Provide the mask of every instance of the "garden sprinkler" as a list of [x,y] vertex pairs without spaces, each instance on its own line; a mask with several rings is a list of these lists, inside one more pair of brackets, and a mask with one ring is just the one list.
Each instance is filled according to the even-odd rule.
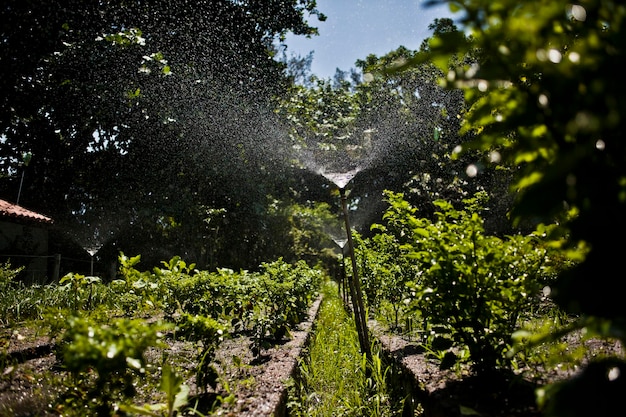
[[86,250],[89,254],[90,256],[90,267],[91,265],[90,272],[90,276],[93,276],[94,272],[94,257],[98,250],[98,249],[91,248]]
[[332,239],[336,245],[340,248],[341,252],[341,260],[339,264],[340,268],[339,276],[338,278],[339,290],[338,292],[342,299],[345,305],[348,303],[346,288],[346,280],[345,259],[345,255],[344,248],[347,242],[347,238],[332,237]]

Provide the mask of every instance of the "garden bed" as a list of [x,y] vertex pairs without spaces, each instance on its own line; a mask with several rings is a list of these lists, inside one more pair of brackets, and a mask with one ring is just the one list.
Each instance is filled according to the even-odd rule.
[[[198,401],[198,411],[206,414],[217,404],[222,403],[214,411],[217,415],[230,416],[285,416],[286,381],[292,376],[302,349],[305,345],[320,305],[321,298],[311,304],[307,319],[299,324],[289,336],[266,347],[257,355],[253,355],[251,338],[242,333],[222,341],[216,354],[215,363],[220,375],[219,383],[215,389],[205,393],[200,392],[195,384],[194,371],[196,365],[197,345],[165,337],[166,348],[150,348],[146,355],[149,362],[156,363],[165,355],[170,363],[178,368],[189,371],[184,382],[190,389],[190,405]],[[31,328],[24,328],[4,335],[3,340],[9,340],[4,361],[7,365],[0,380],[0,417],[39,416],[55,416],[59,414],[49,407],[64,388],[56,384],[66,374],[59,368],[55,353],[55,339],[47,335],[43,336]],[[158,380],[149,380],[138,386],[137,403],[158,401]]]
[[[496,373],[479,377],[471,373],[469,367],[458,367],[451,369],[441,369],[437,360],[433,358],[417,343],[390,332],[377,322],[370,320],[369,325],[373,337],[380,342],[383,352],[393,369],[394,383],[402,385],[405,395],[410,395],[413,400],[409,403],[421,409],[422,416],[429,417],[460,417],[468,415],[479,415],[485,417],[537,417],[542,415],[536,404],[535,390],[543,385],[563,380],[571,377],[579,371],[580,367],[569,368],[559,367],[548,369],[542,367],[519,369],[514,373]],[[602,340],[587,340],[582,342],[579,333],[568,336],[569,349],[585,348],[586,352],[583,363],[593,357],[604,355],[623,355],[623,350],[618,342],[610,342]]]
[[[402,386],[405,394],[410,394],[413,415],[452,417],[478,413],[483,416],[537,417],[541,415],[536,405],[534,390],[540,385],[571,377],[577,370],[565,368],[522,370],[515,374],[493,374],[488,378],[478,378],[464,367],[442,370],[436,360],[431,357],[415,342],[390,332],[374,321],[369,321],[372,336],[381,343],[383,353],[393,368],[391,384]],[[264,347],[259,354],[253,354],[251,337],[243,333],[224,339],[214,357],[220,378],[216,388],[205,393],[197,388],[194,376],[198,348],[196,344],[165,337],[166,348],[150,348],[146,355],[149,362],[157,363],[165,357],[186,376],[184,382],[190,389],[190,405],[198,404],[197,410],[207,415],[211,411],[220,416],[285,416],[286,383],[293,375],[303,349],[306,345],[321,302],[319,297],[310,307],[307,319],[299,324],[290,336]],[[7,365],[0,380],[0,417],[39,416],[53,416],[59,413],[49,407],[65,387],[54,384],[65,376],[55,356],[54,338],[43,336],[32,329],[24,328],[2,336],[9,342],[4,359]],[[158,395],[158,380],[148,378],[138,387],[137,403],[154,403],[162,400]],[[592,340],[585,343],[590,355],[622,352],[618,344]],[[581,342],[574,337],[570,342],[574,349]]]

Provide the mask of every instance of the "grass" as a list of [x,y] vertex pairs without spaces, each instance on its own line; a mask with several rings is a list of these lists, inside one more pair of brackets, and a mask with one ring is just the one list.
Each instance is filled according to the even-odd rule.
[[373,362],[369,363],[361,353],[354,320],[347,314],[337,293],[337,286],[330,282],[323,287],[324,297],[306,357],[300,360],[299,376],[291,381],[288,404],[290,416],[310,416],[314,417],[331,416],[397,416],[402,407],[401,401],[392,400],[386,383],[387,369],[381,360],[376,346],[373,347]]

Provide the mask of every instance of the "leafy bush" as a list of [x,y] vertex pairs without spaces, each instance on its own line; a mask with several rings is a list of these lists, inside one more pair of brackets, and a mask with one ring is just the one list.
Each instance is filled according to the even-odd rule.
[[74,410],[82,410],[88,415],[108,416],[112,414],[116,402],[135,396],[134,378],[145,375],[147,363],[144,354],[149,347],[157,345],[162,331],[169,327],[163,323],[150,325],[140,320],[116,319],[107,324],[103,324],[84,317],[70,316],[65,324],[65,330],[59,343],[57,356],[61,361],[62,366],[72,374],[73,378],[67,382],[67,390],[60,400],[59,407]]
[[248,282],[248,299],[252,308],[247,314],[252,327],[253,337],[252,349],[257,355],[267,340],[279,340],[289,333],[289,330],[304,319],[308,311],[308,306],[315,291],[321,283],[321,272],[311,268],[303,261],[293,264],[287,263],[280,259],[270,263],[263,263],[261,272],[255,275]]
[[446,201],[438,200],[434,202],[436,209],[434,220],[417,217],[416,209],[410,206],[400,194],[388,192],[387,199],[390,205],[384,216],[388,226],[377,228],[394,234],[395,240],[386,240],[389,253],[401,254],[401,263],[409,260],[414,264],[405,285],[410,289],[409,308],[420,317],[419,323],[433,351],[446,351],[438,356],[444,358],[451,364],[459,358],[454,354],[465,351],[477,371],[488,371],[500,366],[510,366],[509,360],[504,353],[511,347],[510,336],[515,331],[520,315],[539,301],[538,294],[545,284],[541,278],[550,272],[549,250],[540,237],[546,232],[541,229],[536,233],[525,236],[520,235],[500,237],[486,235],[480,213],[486,198],[485,193],[478,193],[475,197],[465,200],[465,208],[459,211]]
[[223,339],[225,326],[221,324],[216,320],[210,317],[195,315],[184,313],[177,319],[177,334],[188,340],[200,342],[202,347],[199,351],[198,360],[198,364],[196,372],[196,383],[199,388],[205,390],[208,384],[215,389],[218,377],[218,373],[212,363],[215,358],[215,354],[216,350]]
[[262,265],[259,272],[235,271],[221,268],[214,272],[198,271],[177,257],[150,271],[138,271],[141,256],[127,257],[121,252],[119,278],[107,284],[96,278],[74,273],[67,274],[60,282],[44,286],[27,286],[12,282],[13,273],[7,265],[3,277],[4,292],[0,296],[2,303],[4,319],[13,321],[20,316],[13,313],[17,306],[37,304],[29,309],[29,318],[39,318],[49,334],[56,336],[59,364],[72,375],[62,382],[66,388],[56,405],[56,411],[65,415],[111,415],[117,406],[131,412],[150,413],[155,410],[172,412],[183,406],[187,390],[175,374],[161,375],[168,401],[154,406],[135,404],[135,388],[154,367],[146,362],[144,355],[147,349],[160,343],[160,331],[171,328],[173,324],[150,323],[130,316],[162,315],[177,325],[174,337],[196,342],[198,347],[196,384],[203,391],[209,386],[215,388],[218,374],[214,366],[215,353],[224,336],[232,332],[247,331],[256,335],[253,344],[260,350],[261,344],[271,343],[285,335],[306,316],[310,301],[321,283],[322,273],[303,262],[291,264],[281,259]]

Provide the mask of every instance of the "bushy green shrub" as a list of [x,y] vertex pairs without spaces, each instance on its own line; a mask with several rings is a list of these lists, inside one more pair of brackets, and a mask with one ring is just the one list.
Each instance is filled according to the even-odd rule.
[[[415,321],[426,337],[423,341],[450,365],[460,358],[468,357],[477,371],[486,371],[510,365],[505,353],[511,346],[510,336],[516,330],[521,313],[532,309],[539,299],[538,295],[545,284],[542,278],[550,272],[549,250],[540,237],[541,231],[532,234],[501,237],[486,235],[480,213],[487,195],[480,193],[465,201],[464,209],[456,209],[448,202],[440,200],[434,202],[436,209],[434,220],[417,217],[417,210],[409,205],[400,194],[388,192],[386,197],[390,205],[384,216],[387,225],[378,228],[395,236],[393,240],[387,239],[388,248],[379,245],[379,250],[385,250],[399,258],[399,263],[410,261],[414,266],[403,273],[409,274],[396,290],[403,294],[402,286],[406,286],[410,291],[407,301],[409,309],[421,319]],[[392,282],[398,281],[391,275]]]
[[68,408],[76,412],[80,410],[87,415],[103,416],[112,414],[116,402],[123,401],[136,395],[134,380],[146,373],[147,362],[144,355],[148,348],[158,344],[161,334],[169,326],[159,323],[150,325],[141,320],[115,319],[107,323],[101,323],[88,318],[72,315],[67,320],[58,348],[57,358],[60,358],[61,364],[73,377],[67,381],[67,390],[59,400],[59,407],[63,409]]

